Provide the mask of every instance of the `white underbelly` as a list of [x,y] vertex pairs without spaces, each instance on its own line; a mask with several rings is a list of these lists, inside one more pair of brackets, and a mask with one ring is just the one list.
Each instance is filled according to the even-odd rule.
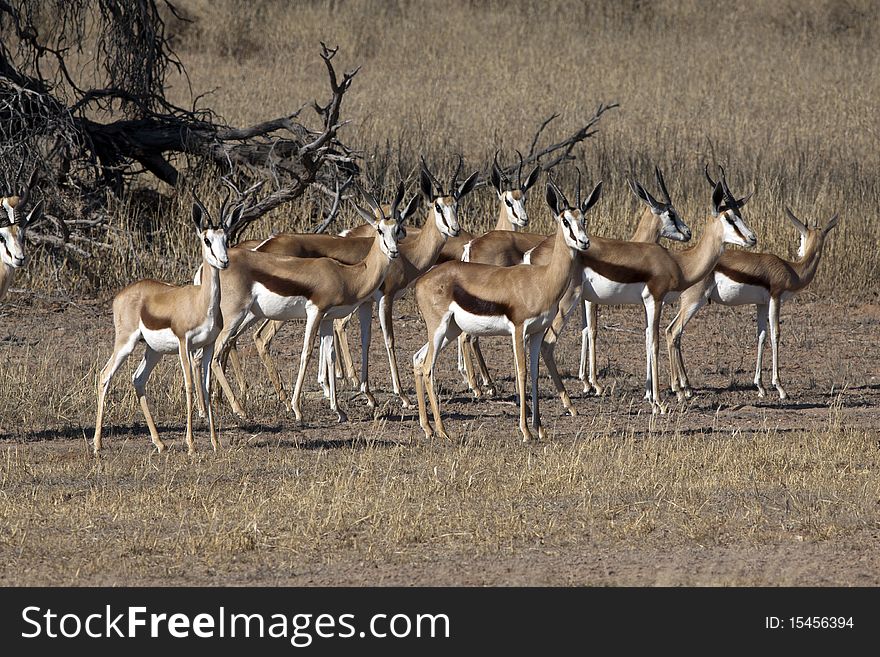
[[140,329],[143,337],[148,346],[155,351],[165,354],[178,353],[179,349],[179,342],[177,337],[170,328],[155,330],[147,329],[141,321],[140,323]]
[[286,320],[307,318],[306,312],[309,302],[307,298],[300,296],[282,296],[270,291],[260,283],[254,283],[254,299],[253,307],[254,314],[269,319]]
[[643,304],[643,297],[646,292],[647,285],[643,282],[631,283],[622,283],[605,277],[586,267],[584,271],[583,295],[586,300],[597,303],[612,304]]
[[507,317],[502,315],[477,315],[464,310],[457,304],[453,302],[450,306],[453,316],[455,322],[463,331],[472,335],[509,335],[513,333],[513,325]]
[[715,286],[710,296],[711,301],[724,305],[734,306],[741,305],[768,304],[770,299],[769,289],[759,286],[740,283],[721,273],[714,272]]

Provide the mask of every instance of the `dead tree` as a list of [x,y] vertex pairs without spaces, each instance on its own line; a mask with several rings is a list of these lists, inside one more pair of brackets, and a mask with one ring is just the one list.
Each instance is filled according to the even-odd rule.
[[[287,115],[244,127],[229,126],[211,109],[198,106],[204,99],[196,98],[191,109],[176,106],[165,97],[166,77],[170,71],[187,74],[171,46],[157,0],[0,0],[0,173],[7,174],[22,163],[39,171],[38,185],[48,203],[47,216],[78,216],[70,228],[73,242],[50,235],[35,235],[35,240],[82,255],[89,253],[83,246],[104,222],[107,192],[120,197],[137,177],[148,171],[175,188],[187,169],[208,167],[246,187],[263,178],[272,182],[272,190],[248,208],[251,220],[314,189],[334,197],[340,182],[358,173],[358,155],[340,141],[336,133],[347,122],[340,118],[343,99],[358,69],[338,75],[332,62],[338,50],[321,44],[321,56],[329,78],[330,94],[325,103],[307,103]],[[81,61],[89,44],[95,49],[91,72],[71,71],[74,56]],[[172,4],[166,0],[162,6],[181,18]],[[313,112],[314,121],[302,116]]]

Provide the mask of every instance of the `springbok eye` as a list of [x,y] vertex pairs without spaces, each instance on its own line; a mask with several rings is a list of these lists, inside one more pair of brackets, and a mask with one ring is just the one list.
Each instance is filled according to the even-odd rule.
[[504,202],[505,200],[505,204],[509,207],[512,207],[512,203],[511,203],[510,199],[505,197]]
[[4,238],[6,237],[1,234],[0,235],[0,244],[5,244],[6,239]]
[[204,237],[204,241],[205,245],[209,246],[210,248],[210,242],[208,238],[206,237]]
[[440,203],[438,202],[436,203],[435,204],[435,208],[438,213],[442,213],[442,207]]

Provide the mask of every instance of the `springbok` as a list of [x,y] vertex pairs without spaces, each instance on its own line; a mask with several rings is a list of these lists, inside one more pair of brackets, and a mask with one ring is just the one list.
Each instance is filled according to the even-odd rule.
[[[665,198],[663,202],[657,201],[638,181],[630,180],[629,184],[632,191],[646,206],[641,215],[631,242],[658,243],[661,238],[684,242],[690,241],[692,231],[682,220],[671,200],[659,167],[654,167],[658,185]],[[509,266],[523,262],[530,263],[532,250],[549,238],[542,235],[521,233],[517,235],[497,233],[488,233],[475,241],[471,250],[471,261],[502,266]],[[596,317],[597,304],[585,298],[583,305],[578,304],[581,310],[582,344],[580,379],[585,380],[585,352],[588,344],[590,359],[590,381],[600,393],[601,389],[596,381],[595,352],[597,322]],[[478,349],[474,349],[484,386],[491,395],[494,390],[494,385]],[[469,387],[480,397],[480,390],[469,362],[465,359],[465,365],[471,368],[466,373]],[[580,290],[580,279],[578,278],[571,291],[567,292],[561,303],[568,313],[572,296]],[[574,408],[570,403],[567,396],[563,394],[563,402],[569,413],[575,414]],[[589,386],[585,383],[584,392],[589,391]]]
[[413,357],[420,424],[427,439],[436,433],[428,419],[425,400],[425,387],[431,404],[437,435],[447,438],[434,386],[434,370],[438,354],[463,331],[475,335],[508,335],[512,337],[520,410],[520,428],[525,442],[533,438],[526,417],[525,379],[526,375],[525,343],[528,339],[531,365],[532,427],[541,439],[545,434],[540,423],[538,388],[538,356],[544,333],[557,313],[559,299],[568,286],[577,265],[576,256],[591,247],[584,223],[584,215],[598,200],[601,190],[600,182],[583,203],[571,204],[551,181],[546,188],[546,199],[558,224],[550,260],[545,265],[504,267],[465,262],[448,262],[437,266],[416,282],[415,293],[419,309],[426,326],[428,341]]
[[[664,200],[659,202],[638,181],[632,180],[628,181],[632,191],[645,205],[635,232],[630,239],[630,242],[659,243],[660,239],[682,242],[689,242],[693,233],[681,218],[672,201],[660,169],[655,165],[655,176]],[[585,298],[583,304],[579,377],[583,385],[583,390],[586,394],[593,389],[597,395],[602,395],[603,389],[598,382],[596,351],[598,324],[597,310],[599,305]]]
[[43,201],[39,201],[26,215],[22,217],[22,209],[26,207],[29,195],[36,174],[36,170],[30,180],[21,190],[14,190],[7,180],[10,195],[0,197],[0,203],[4,211],[0,214],[0,302],[5,298],[14,277],[15,270],[25,265],[27,261],[25,242],[26,230],[40,221],[43,215]]
[[[258,320],[277,320],[306,319],[306,326],[299,366],[291,407],[298,421],[302,421],[301,398],[305,374],[316,335],[320,333],[324,358],[331,370],[335,365],[335,352],[333,348],[333,319],[346,316],[371,297],[382,284],[392,264],[399,256],[398,242],[405,236],[404,221],[417,207],[420,199],[417,194],[401,212],[397,209],[404,197],[404,186],[401,182],[387,218],[372,195],[365,195],[371,206],[382,218],[376,222],[370,213],[356,206],[362,217],[373,225],[375,234],[368,251],[358,262],[348,265],[328,257],[298,258],[260,250],[230,249],[230,266],[221,276],[222,299],[221,308],[227,324],[218,337],[213,365],[219,384],[239,415],[245,414],[226,379],[221,365],[228,340],[233,339]],[[347,419],[336,399],[335,377],[330,377],[329,388],[330,405],[341,423]]]
[[682,334],[687,324],[706,303],[712,302],[728,306],[755,305],[757,313],[757,359],[754,381],[760,398],[766,395],[762,382],[762,367],[764,347],[769,319],[772,354],[772,383],[782,400],[788,398],[779,378],[778,359],[779,337],[779,316],[782,303],[808,286],[816,274],[827,235],[838,224],[838,215],[834,214],[822,228],[817,224],[809,228],[786,206],[785,214],[801,235],[797,260],[790,261],[769,253],[753,253],[741,251],[724,252],[710,275],[681,294],[679,311],[666,330],[672,388],[679,400],[692,397],[693,393],[685,368],[681,353]]
[[[420,172],[420,192],[429,205],[425,226],[417,235],[409,237],[400,244],[401,257],[393,263],[380,287],[357,309],[361,333],[361,363],[360,388],[370,406],[375,406],[376,402],[369,386],[369,347],[371,340],[373,302],[378,302],[380,324],[389,361],[393,391],[404,407],[411,407],[411,403],[402,389],[398,368],[392,319],[393,304],[415,281],[435,264],[441,249],[448,238],[459,235],[458,210],[459,200],[472,191],[479,173],[475,172],[462,183],[457,182],[464,161],[460,156],[447,188],[440,183],[423,160]],[[253,336],[258,350],[271,375],[274,368],[268,355],[268,346],[282,324],[278,322],[265,322]],[[364,237],[344,237],[335,242],[336,248],[327,256],[346,261],[364,252]],[[297,235],[270,238],[257,248],[259,252],[283,254],[295,246]],[[319,379],[328,385],[332,372],[324,362],[324,372],[319,372]],[[342,360],[351,359],[345,353],[347,341],[341,341]],[[344,327],[337,327],[338,333],[344,333]]]
[[[712,212],[706,220],[703,232],[697,244],[685,250],[669,251],[658,244],[630,242],[593,237],[590,251],[579,255],[583,272],[580,292],[574,284],[566,292],[560,302],[560,312],[545,336],[542,352],[549,373],[566,408],[571,404],[557,371],[553,352],[557,340],[573,307],[582,297],[595,303],[630,305],[642,304],[645,310],[646,322],[645,338],[646,352],[646,368],[645,399],[651,403],[653,412],[666,413],[666,407],[660,400],[658,375],[659,323],[662,306],[675,301],[681,293],[707,276],[723,253],[726,243],[753,248],[758,239],[741,217],[741,208],[752,194],[737,200],[730,191],[722,171],[722,177],[714,186],[712,197]],[[540,264],[551,257],[551,250],[546,241],[531,252],[531,263]]]
[[[105,400],[111,379],[139,342],[146,343],[144,355],[134,374],[133,384],[153,442],[160,453],[167,447],[159,436],[147,402],[146,386],[149,376],[163,355],[177,353],[183,371],[187,410],[186,441],[190,455],[195,451],[192,428],[194,355],[200,349],[203,358],[210,363],[215,341],[222,329],[220,272],[228,268],[227,234],[236,231],[241,223],[245,204],[239,203],[229,212],[229,194],[225,199],[216,223],[193,190],[192,218],[201,247],[202,257],[202,284],[178,286],[151,279],[143,279],[123,288],[113,299],[113,313],[115,333],[114,351],[101,372],[98,384],[97,415],[93,446],[96,455],[102,448],[102,429]],[[202,398],[206,400],[210,436],[214,451],[219,448],[210,402],[210,368],[204,367],[199,377]]]

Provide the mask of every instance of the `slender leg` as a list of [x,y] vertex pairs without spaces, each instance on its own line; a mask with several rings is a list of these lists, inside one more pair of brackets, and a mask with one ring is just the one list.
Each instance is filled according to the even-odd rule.
[[360,389],[367,401],[368,406],[372,408],[376,406],[376,401],[369,387],[369,350],[371,339],[371,331],[373,300],[367,300],[359,306],[357,310],[359,319],[361,342],[361,372]]
[[[544,333],[540,347],[540,352],[546,366],[551,379],[564,407],[571,416],[576,416],[577,412],[572,403],[559,373],[555,359],[555,346],[565,322],[565,316],[561,307],[549,329]],[[534,371],[538,362],[534,361],[534,365],[530,364]]]
[[225,374],[223,365],[229,349],[233,346],[237,337],[255,321],[255,317],[251,313],[247,312],[236,318],[232,318],[224,327],[214,344],[214,355],[212,364],[213,372],[221,389],[229,401],[235,414],[242,418],[247,418],[247,413],[234,392]]
[[584,386],[584,393],[590,393],[590,388],[588,381],[587,366],[589,339],[588,322],[589,310],[593,303],[584,299],[579,305],[579,309],[581,318],[581,348],[578,377]]
[[187,410],[186,440],[189,454],[196,453],[193,435],[192,421],[193,405],[193,395],[192,364],[189,337],[179,339],[179,357],[184,377],[184,382]]
[[348,317],[334,321],[334,330],[339,346],[337,353],[341,358],[343,366],[344,377],[353,388],[357,388],[360,382],[359,378],[354,368],[351,352],[347,339],[347,327],[350,320],[354,313]]
[[99,378],[98,391],[96,425],[93,442],[93,448],[96,455],[103,448],[102,435],[103,417],[106,395],[112,378],[122,364],[132,352],[140,337],[140,332],[135,332],[125,341],[121,342],[117,339],[114,351],[102,370]]
[[680,402],[693,396],[693,390],[689,382],[686,369],[684,364],[681,346],[683,333],[687,325],[695,315],[708,302],[708,294],[690,295],[686,291],[681,297],[679,311],[667,327],[665,332],[670,365],[670,374],[671,386]]
[[393,299],[388,295],[384,295],[380,298],[379,305],[379,318],[389,362],[394,393],[398,396],[404,408],[412,408],[412,404],[403,391],[401,386],[395,350],[395,340],[392,319],[392,315]]
[[[459,336],[458,341],[457,368],[465,383],[467,383],[470,389],[472,376],[467,373],[467,366],[465,362],[464,345],[467,335],[463,334]],[[476,395],[477,391],[473,391]]]
[[206,409],[212,446],[215,452],[219,449],[220,445],[216,432],[210,396],[211,388],[211,374],[214,348],[214,344],[208,344],[202,350],[202,358],[208,364],[199,371],[199,377],[197,380],[199,384],[200,396],[206,400]]
[[532,428],[537,432],[539,439],[545,439],[546,435],[540,421],[538,379],[539,375],[539,362],[543,340],[543,332],[537,332],[528,337],[529,343],[529,361],[528,365],[530,370],[532,405]]
[[526,387],[525,383],[526,373],[525,350],[524,338],[522,325],[516,325],[512,336],[516,375],[517,390],[519,398],[519,419],[520,429],[523,436],[523,442],[528,442],[534,439],[527,422],[526,403]]
[[321,351],[323,351],[323,358],[327,371],[331,375],[328,377],[329,397],[331,410],[335,411],[339,422],[344,422],[348,419],[346,415],[339,407],[337,402],[335,369],[336,365],[336,358],[334,340],[333,320],[326,319],[320,322],[319,330],[321,341]]
[[662,308],[662,301],[656,300],[649,296],[646,300],[645,304],[648,327],[646,331],[646,347],[648,359],[648,378],[649,388],[648,392],[654,413],[665,414],[666,410],[665,406],[660,399],[659,390],[659,370],[658,366],[659,356],[659,325]]
[[302,421],[301,397],[306,370],[310,359],[312,349],[319,327],[321,310],[313,309],[308,311],[305,333],[301,355],[299,369],[295,385],[292,405],[292,409],[298,421]]
[[[203,374],[202,362],[204,357],[203,350],[199,349],[194,353],[192,358],[194,377],[195,381],[201,381]],[[196,407],[199,418],[206,418],[206,402],[204,398],[201,386],[196,386]],[[209,358],[207,369],[211,368],[211,362]]]
[[436,435],[445,439],[451,439],[444,427],[434,383],[434,372],[437,358],[439,354],[451,341],[456,339],[461,330],[451,316],[447,315],[432,336],[432,343],[430,351],[430,356],[426,361],[425,370],[427,374],[426,388],[434,417],[436,429]]
[[318,356],[317,381],[321,388],[325,399],[330,399],[329,378],[335,378],[335,372],[332,373],[332,377],[328,369],[328,364],[326,358],[326,350],[323,341],[323,333],[319,326],[319,343]]
[[472,337],[465,333],[459,335],[457,340],[459,359],[463,366],[464,377],[475,398],[480,398],[482,395],[482,391],[477,383],[474,371],[472,341]]
[[779,344],[779,319],[781,303],[780,299],[775,297],[771,297],[769,307],[769,315],[770,331],[772,354],[772,383],[777,390],[781,400],[787,399],[787,394],[782,386],[779,375],[779,360],[778,356]]
[[254,333],[253,338],[258,354],[264,366],[275,389],[281,403],[286,406],[289,401],[285,392],[283,383],[269,351],[270,344],[283,324],[283,321],[277,320],[264,320],[258,329]]
[[137,397],[149,429],[152,441],[155,446],[160,453],[166,449],[166,445],[159,437],[158,432],[147,402],[146,393],[146,384],[149,376],[163,355],[147,346],[144,356],[135,372],[133,379],[133,383]]
[[470,341],[471,352],[482,380],[482,387],[486,396],[493,397],[497,394],[495,385],[487,366],[481,348],[479,338],[475,336]]
[[420,425],[424,432],[426,439],[431,439],[434,434],[434,430],[430,423],[427,413],[425,395],[425,374],[427,363],[433,356],[433,343],[428,341],[413,357],[413,364],[415,385]]
[[587,301],[584,302],[587,320],[589,359],[589,383],[597,396],[601,396],[604,391],[604,387],[598,383],[598,371],[596,351],[598,326],[597,315],[598,304]]
[[757,359],[754,380],[760,398],[765,397],[766,391],[762,382],[762,369],[765,343],[767,332],[769,309],[767,304],[756,304]]

